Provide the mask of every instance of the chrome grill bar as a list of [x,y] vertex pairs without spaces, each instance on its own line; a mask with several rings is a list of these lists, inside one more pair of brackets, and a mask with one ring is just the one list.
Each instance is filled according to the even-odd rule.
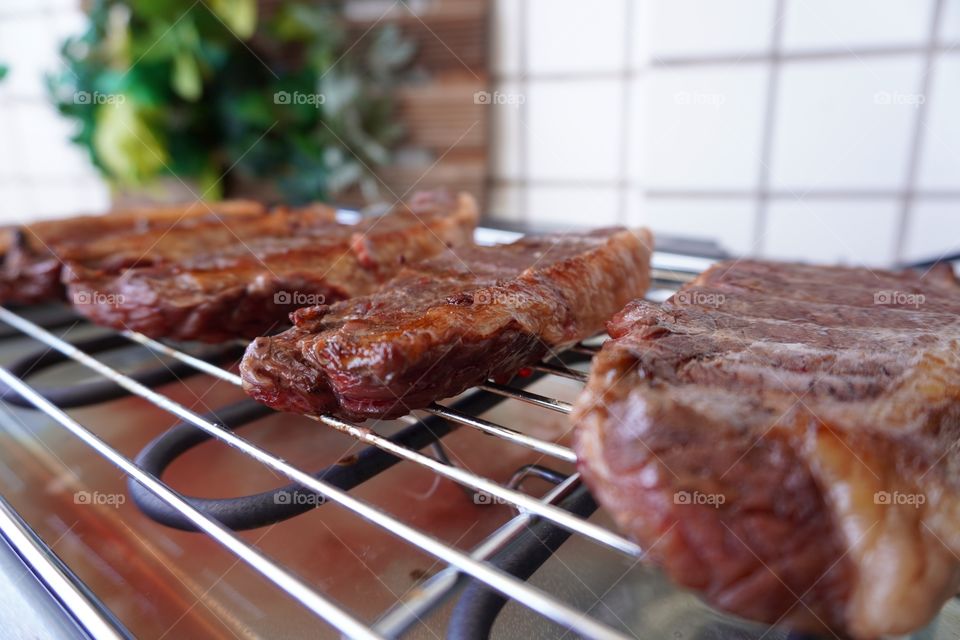
[[[397,445],[388,439],[380,436],[367,427],[358,426],[331,416],[306,416],[309,418],[332,427],[349,435],[362,442],[378,447],[396,456],[428,468],[438,474],[474,490],[487,493],[524,510],[528,510],[561,526],[630,556],[639,557],[643,551],[638,545],[607,529],[585,521],[563,510],[543,504],[518,491],[506,488],[481,476],[447,464],[419,452]],[[525,435],[508,428],[434,404],[426,411],[516,443],[568,462],[576,462],[576,454],[569,448]]]
[[[486,563],[473,559],[470,555],[455,549],[293,466],[288,463],[101,362],[31,322],[0,306],[0,319],[124,388],[246,454],[268,467],[467,574],[485,583],[508,597],[563,626],[591,638],[621,638],[626,637],[580,611]],[[505,499],[523,508],[634,556],[642,553],[637,545],[609,531],[515,491],[415,452],[384,442],[367,429],[324,416],[311,416],[377,446],[393,446],[402,457],[416,459],[433,470],[463,484]],[[1,370],[4,379],[43,411],[65,426],[70,422],[80,428],[74,432],[128,473],[134,469],[148,480],[152,478],[97,438],[8,372]],[[346,614],[325,600],[316,600],[316,594],[298,592],[291,583],[292,595],[327,620],[351,626]],[[189,508],[180,496],[155,479],[153,485],[144,484],[170,505],[176,499]],[[253,565],[267,576],[267,571],[280,581],[284,571],[267,559],[265,566]],[[350,637],[379,637],[361,624],[362,633]],[[208,531],[202,522],[193,522],[202,530]],[[178,509],[192,521],[193,517]]]
[[559,376],[580,382],[586,381],[587,377],[587,373],[569,368],[563,365],[543,362],[530,367],[533,370]]
[[586,521],[558,508],[543,504],[524,493],[504,487],[483,477],[453,466],[445,464],[431,457],[400,446],[364,427],[360,427],[330,416],[307,416],[312,419],[342,431],[365,443],[376,446],[404,459],[412,461],[428,468],[438,474],[469,488],[489,494],[522,510],[529,511],[571,531],[575,532],[629,556],[638,557],[642,555],[642,550],[638,545],[607,529]]
[[[459,574],[453,567],[448,567],[433,576],[410,597],[406,601],[399,603],[376,624],[375,628],[388,637],[396,637],[406,629],[411,622],[421,617],[437,604],[454,588]],[[477,561],[487,560],[525,528],[535,518],[529,513],[520,513],[502,526],[485,540],[470,554]],[[579,473],[574,473],[563,482],[549,491],[540,501],[546,504],[553,504],[560,500],[580,483]]]
[[[316,614],[350,637],[375,639],[381,637],[366,625],[313,590],[301,581],[249,546],[220,525],[202,514],[187,503],[179,494],[157,479],[143,471],[132,462],[39,394],[31,387],[4,369],[0,367],[0,379],[102,456],[146,487],[157,496],[181,513],[200,529]],[[0,307],[0,317],[10,324],[8,316],[14,314]]]
[[[629,556],[642,558],[642,550],[632,542],[555,505],[581,484],[579,474],[573,473],[539,500],[515,489],[517,482],[504,486],[449,463],[438,443],[435,458],[392,442],[369,429],[328,416],[307,416],[406,461],[415,463],[476,492],[488,494],[520,511],[470,552],[458,550],[331,485],[317,479],[150,388],[108,366],[11,311],[0,307],[0,319],[84,366],[287,477],[444,562],[447,566],[387,612],[372,629],[240,540],[214,520],[191,507],[180,494],[134,464],[8,371],[0,369],[0,378],[30,402],[124,471],[303,605],[350,638],[396,637],[453,591],[465,573],[523,605],[581,635],[593,638],[619,638],[623,635],[592,618],[487,562],[534,521],[541,518]],[[575,452],[568,448],[436,403],[425,412],[567,463],[576,462]],[[671,289],[692,279],[713,261],[659,252],[654,255],[654,280],[661,288],[650,295],[669,295]],[[242,384],[237,374],[169,345],[133,332],[122,332],[126,338],[154,352],[176,359],[203,373],[237,386]],[[467,393],[487,393],[563,414],[571,413],[571,403],[490,381]],[[587,374],[561,364],[542,363],[530,368],[539,372],[582,382]],[[568,351],[593,356],[600,346],[580,343]],[[399,419],[408,425],[419,423],[416,417],[409,414]]]
[[9,545],[40,581],[44,588],[48,589],[81,626],[93,637],[102,640],[114,639],[119,640],[130,638],[130,634],[108,615],[92,604],[78,585],[78,579],[65,569],[61,561],[52,551],[19,516],[7,501],[0,496],[0,545]]
[[427,408],[427,412],[463,425],[470,426],[490,435],[494,435],[514,443],[553,457],[570,462],[576,462],[576,455],[571,449],[557,444],[533,437],[503,426],[434,403],[431,407]]
[[182,361],[207,374],[238,386],[242,384],[240,376],[196,357],[173,348],[139,333],[131,331],[123,331],[122,335],[156,352]]
[[486,391],[531,404],[556,411],[561,413],[568,414],[572,411],[572,405],[566,402],[520,389],[515,388],[490,381],[477,387]]

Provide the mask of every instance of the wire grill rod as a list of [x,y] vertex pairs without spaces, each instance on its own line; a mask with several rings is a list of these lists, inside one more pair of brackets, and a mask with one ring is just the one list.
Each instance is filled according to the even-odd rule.
[[[203,515],[188,504],[180,495],[152,476],[144,472],[132,462],[47,400],[19,378],[0,367],[0,379],[106,459],[142,484],[159,497],[175,508],[203,531],[319,616],[350,637],[375,639],[381,636],[345,611],[314,591],[304,583],[240,540],[219,524]],[[6,322],[9,311],[0,308],[0,314]]]
[[[346,433],[358,440],[385,450],[401,458],[415,462],[442,476],[475,490],[490,494],[521,509],[530,511],[555,523],[628,555],[635,556],[642,555],[641,547],[608,529],[592,524],[565,511],[542,503],[518,491],[506,488],[483,477],[444,463],[421,453],[399,445],[365,427],[358,426],[331,416],[306,416]],[[428,412],[475,428],[568,462],[576,462],[576,454],[569,448],[525,435],[514,430],[435,404],[428,408]],[[157,342],[141,336],[140,344],[164,346],[165,353],[172,350]],[[241,384],[239,377],[224,371],[223,379],[229,379],[235,384]],[[218,367],[198,360],[205,370]]]
[[[486,563],[476,560],[466,553],[459,551],[291,465],[275,456],[101,362],[31,322],[0,306],[0,320],[57,350],[70,358],[253,458],[266,466],[349,510],[439,559],[483,582],[508,597],[563,626],[590,637],[599,638],[616,638],[624,636],[580,611]],[[641,555],[639,547],[609,531],[477,476],[471,478],[452,473],[434,459],[423,456],[437,465],[436,471],[448,474],[462,484],[476,483],[475,488],[497,495],[505,495],[524,509],[543,515],[565,526],[595,534],[599,540],[632,555]],[[293,597],[304,603],[313,603],[311,609],[326,620],[352,627],[350,616],[313,593],[299,593],[294,585],[290,585]],[[77,424],[78,434],[85,432],[104,448],[97,450],[116,464],[123,462],[125,472],[136,466]],[[38,395],[30,401],[66,427],[57,414],[72,422],[64,413]],[[185,508],[192,509],[174,492],[154,478],[156,489],[168,491],[162,498],[179,499]],[[30,387],[4,370],[3,378],[20,384],[12,385],[29,396]],[[268,560],[263,567],[279,580],[284,580],[282,569]],[[350,637],[377,637],[369,628],[361,625],[362,633]],[[209,523],[196,525],[206,531]]]

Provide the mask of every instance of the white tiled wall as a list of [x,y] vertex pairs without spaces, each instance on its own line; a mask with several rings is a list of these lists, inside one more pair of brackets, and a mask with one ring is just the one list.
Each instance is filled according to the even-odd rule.
[[[917,107],[909,100],[895,101],[894,96],[917,94],[916,84],[923,70],[923,57],[916,55],[888,57],[787,62],[782,65],[773,130],[774,147],[770,171],[772,187],[800,193],[807,189],[864,190],[904,189],[906,181],[913,127],[916,121]],[[884,104],[888,95],[891,104]]]
[[623,83],[610,79],[590,79],[586,80],[533,80],[526,87],[527,115],[522,132],[528,136],[529,144],[528,176],[534,180],[603,180],[616,175],[619,169],[620,129],[620,106],[624,89]]
[[60,43],[67,34],[80,32],[84,21],[76,0],[0,0],[0,61],[10,66],[10,72],[0,84],[0,224],[44,217],[53,217],[85,211],[101,211],[109,205],[109,191],[91,166],[84,152],[70,143],[71,125],[56,112],[46,94],[44,76],[57,67]]
[[692,56],[739,55],[750,53],[765,53],[769,51],[774,17],[775,2],[768,0],[651,0],[647,2],[634,2],[635,7],[639,8],[636,37],[649,36],[649,53],[657,59]]
[[895,247],[895,234],[898,212],[898,203],[886,200],[786,199],[772,202],[768,210],[766,253],[782,258],[881,266],[893,262]]
[[587,3],[570,0],[496,0],[497,49],[493,58],[499,89],[518,99],[496,106],[491,210],[495,216],[515,221],[555,225],[647,224],[660,232],[715,238],[735,253],[878,265],[960,251],[960,0],[605,0]]
[[[947,190],[956,188],[960,174],[960,90],[960,55],[942,56],[936,63],[931,74],[930,102],[923,134],[925,143],[919,163],[918,188],[926,190]],[[956,17],[960,23],[960,11]]]
[[934,9],[935,0],[847,0],[839,2],[835,0],[789,0],[785,5],[783,50],[787,51],[832,49],[853,50],[863,47],[924,46],[928,40],[931,13]]
[[763,99],[768,71],[763,65],[724,66],[723,65],[652,70],[640,79],[641,95],[638,101],[645,111],[646,136],[640,149],[631,149],[640,159],[640,171],[633,178],[653,190],[724,189],[754,189],[757,185],[759,165],[757,152],[760,148],[763,116]]
[[[494,105],[492,214],[506,219],[563,225],[648,224],[658,231],[717,239],[735,253],[881,264],[960,250],[960,5],[960,0],[494,0],[493,66],[504,104]],[[110,194],[81,151],[68,143],[69,125],[55,114],[44,94],[43,74],[56,66],[60,40],[83,24],[77,0],[0,0],[0,60],[11,64],[11,74],[0,85],[0,222],[102,209]]]

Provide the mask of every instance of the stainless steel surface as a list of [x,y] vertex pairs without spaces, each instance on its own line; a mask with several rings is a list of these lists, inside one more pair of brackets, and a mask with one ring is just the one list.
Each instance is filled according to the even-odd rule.
[[[7,309],[0,307],[0,320],[14,327],[183,420],[197,427],[297,483],[346,508],[439,559],[456,567],[556,622],[589,637],[606,638],[625,637],[543,592],[535,589],[490,565],[480,562],[374,507],[314,477],[181,405],[112,368]],[[377,637],[354,618],[307,587],[283,569],[239,543],[223,528],[195,511],[172,490],[142,471],[11,374],[0,368],[0,377],[42,410],[168,503],[319,616],[352,637]],[[486,492],[535,512],[573,530],[582,530],[602,542],[628,553],[640,554],[639,547],[615,534],[485,479],[446,465],[417,452],[399,447],[364,428],[327,416],[315,416],[316,419],[365,441],[417,462],[458,482]]]
[[76,577],[69,573],[49,547],[44,544],[4,499],[0,498],[0,634],[8,637],[64,640],[68,638],[126,639],[128,635],[78,583]]
[[[186,517],[201,530],[234,553],[306,607],[350,637],[363,638],[375,638],[379,637],[360,622],[262,555],[242,542],[227,530],[192,507],[178,494],[152,476],[144,472],[132,462],[44,398],[29,386],[4,369],[0,368],[0,379],[102,456],[131,476]],[[0,319],[36,335],[45,335],[39,327],[29,325],[7,310],[0,307]],[[52,346],[59,346],[67,352],[80,353],[50,334],[46,335]]]
[[[111,380],[133,393],[141,404],[133,415],[143,414],[143,402],[192,425],[230,447],[229,456],[254,463],[274,477],[291,479],[339,506],[324,507],[321,520],[312,518],[317,536],[328,530],[340,545],[348,542],[334,531],[337,522],[365,523],[376,531],[376,545],[360,547],[375,555],[398,538],[390,553],[397,554],[405,547],[432,559],[421,583],[398,592],[388,587],[391,605],[372,615],[355,613],[370,597],[350,595],[351,580],[327,566],[333,557],[308,570],[301,563],[311,556],[286,543],[269,554],[258,548],[273,526],[257,537],[231,532],[197,511],[170,484],[140,470],[121,447],[112,446],[97,434],[97,422],[88,423],[53,406],[27,384],[0,368],[0,378],[97,454],[137,480],[236,557],[206,590],[192,588],[190,569],[175,575],[197,599],[182,615],[201,604],[235,637],[261,637],[281,633],[293,611],[277,618],[281,600],[262,598],[266,612],[240,615],[208,597],[236,563],[243,563],[277,587],[280,592],[349,637],[438,637],[449,612],[449,598],[469,574],[511,599],[493,631],[499,637],[551,637],[564,628],[584,637],[692,638],[785,638],[787,633],[731,619],[714,612],[643,565],[642,549],[616,532],[602,512],[586,520],[555,506],[581,482],[572,466],[576,457],[568,445],[570,403],[585,378],[585,371],[547,362],[532,368],[548,375],[526,390],[490,381],[479,388],[508,399],[483,415],[469,415],[438,403],[424,411],[467,427],[456,435],[471,441],[465,450],[434,448],[436,457],[397,445],[384,435],[392,428],[389,423],[358,425],[328,416],[310,416],[313,421],[332,428],[316,432],[316,438],[345,433],[351,442],[380,448],[399,458],[406,482],[373,482],[348,494],[316,478],[281,453],[254,439],[241,437],[199,414],[207,392],[192,399],[178,390],[185,383],[158,390],[143,386],[122,371],[122,366],[81,352],[60,337],[9,310],[0,308],[0,319],[32,339],[62,353],[87,370]],[[438,516],[390,513],[380,496],[414,479],[427,483],[422,505],[439,505],[438,482],[450,482],[494,500],[497,506],[511,509],[501,525],[488,518],[479,537],[470,533],[476,523],[457,536],[428,531]],[[528,582],[516,579],[486,562],[536,519],[546,519],[575,534]],[[514,477],[502,482],[493,481],[490,468],[479,471],[470,454],[485,449],[505,469],[521,460],[557,463],[568,477],[538,498],[521,490]],[[188,348],[166,344],[126,331],[123,336],[162,359],[184,362],[230,389],[240,387],[239,375],[191,355]],[[654,266],[658,287],[650,296],[661,297],[711,264],[709,260],[656,253]],[[956,638],[958,606],[951,601],[935,625],[916,638]],[[146,524],[133,535],[161,560],[167,530]],[[382,586],[396,578],[373,569],[352,547],[347,547]],[[32,446],[50,449],[38,432],[25,427],[22,438]],[[489,242],[513,239],[509,232],[486,230],[477,235]],[[573,348],[588,355],[598,348],[594,340]],[[264,614],[275,621],[262,627],[254,623]],[[283,430],[273,445],[294,436]],[[405,416],[398,424],[414,424],[417,416]],[[0,487],[3,481],[4,461],[0,456]],[[299,533],[299,546],[312,544]],[[195,545],[196,534],[181,534]],[[464,510],[451,504],[450,514]],[[464,550],[460,539],[471,541]]]
[[490,435],[496,436],[513,443],[550,456],[570,462],[576,462],[576,457],[573,451],[569,448],[526,435],[513,429],[496,424],[483,419],[474,417],[440,405],[435,404],[424,411],[479,430]]
[[[455,586],[459,574],[454,567],[447,567],[422,586],[416,598],[398,605],[384,616],[377,625],[377,629],[390,637],[396,637],[406,630],[417,617],[423,615],[450,593]],[[489,537],[470,554],[477,561],[486,560],[510,541],[532,521],[533,517],[530,513],[521,512]],[[543,501],[547,503],[554,503],[567,495],[580,481],[579,474],[575,473],[544,496]]]

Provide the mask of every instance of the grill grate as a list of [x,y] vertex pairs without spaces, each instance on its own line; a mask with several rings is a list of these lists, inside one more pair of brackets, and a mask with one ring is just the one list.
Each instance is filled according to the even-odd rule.
[[[0,307],[0,321],[43,344],[55,357],[43,356],[51,363],[71,360],[98,374],[113,391],[110,398],[126,393],[137,395],[183,421],[189,427],[229,445],[294,483],[296,490],[312,492],[431,555],[447,566],[384,615],[372,628],[237,537],[229,528],[159,479],[159,470],[155,473],[124,456],[62,410],[72,403],[57,402],[57,393],[40,391],[25,381],[27,368],[0,369],[0,379],[7,387],[3,399],[39,409],[125,473],[160,504],[187,527],[204,532],[312,612],[350,638],[397,637],[459,587],[465,574],[484,586],[581,635],[594,638],[620,638],[623,634],[516,576],[488,560],[520,537],[529,525],[541,524],[559,532],[556,546],[572,533],[632,558],[642,557],[642,549],[621,535],[585,519],[594,508],[576,473],[566,476],[536,465],[523,468],[506,486],[454,465],[445,457],[438,433],[430,443],[434,456],[421,452],[422,446],[408,446],[394,437],[383,437],[370,429],[330,416],[308,416],[314,420],[342,432],[397,461],[418,465],[475,493],[486,495],[513,506],[517,514],[471,552],[457,549],[359,499],[321,474],[310,474],[234,433],[233,429],[212,416],[200,415],[153,389],[160,382],[144,375],[122,373],[86,351],[90,344],[74,345],[13,311]],[[401,420],[414,429],[430,420],[441,420],[498,438],[506,445],[523,447],[560,461],[575,462],[575,454],[569,448],[478,417],[476,398],[485,394],[488,399],[482,406],[515,401],[567,415],[572,408],[569,403],[527,391],[522,377],[507,385],[489,382],[468,393],[464,400],[445,405],[435,404],[425,410],[426,418],[407,416]],[[172,359],[192,372],[206,374],[240,386],[240,377],[216,364],[225,360],[230,348],[191,354],[130,331],[108,337],[92,351],[134,343]],[[666,291],[686,282],[709,264],[709,260],[658,253],[654,255],[655,299],[661,299]],[[556,375],[581,382],[586,374],[556,360],[535,365],[528,381]],[[539,500],[519,490],[520,483],[531,474],[554,483],[555,487]],[[586,360],[598,347],[581,343],[564,354]],[[570,505],[579,494],[580,509]]]

